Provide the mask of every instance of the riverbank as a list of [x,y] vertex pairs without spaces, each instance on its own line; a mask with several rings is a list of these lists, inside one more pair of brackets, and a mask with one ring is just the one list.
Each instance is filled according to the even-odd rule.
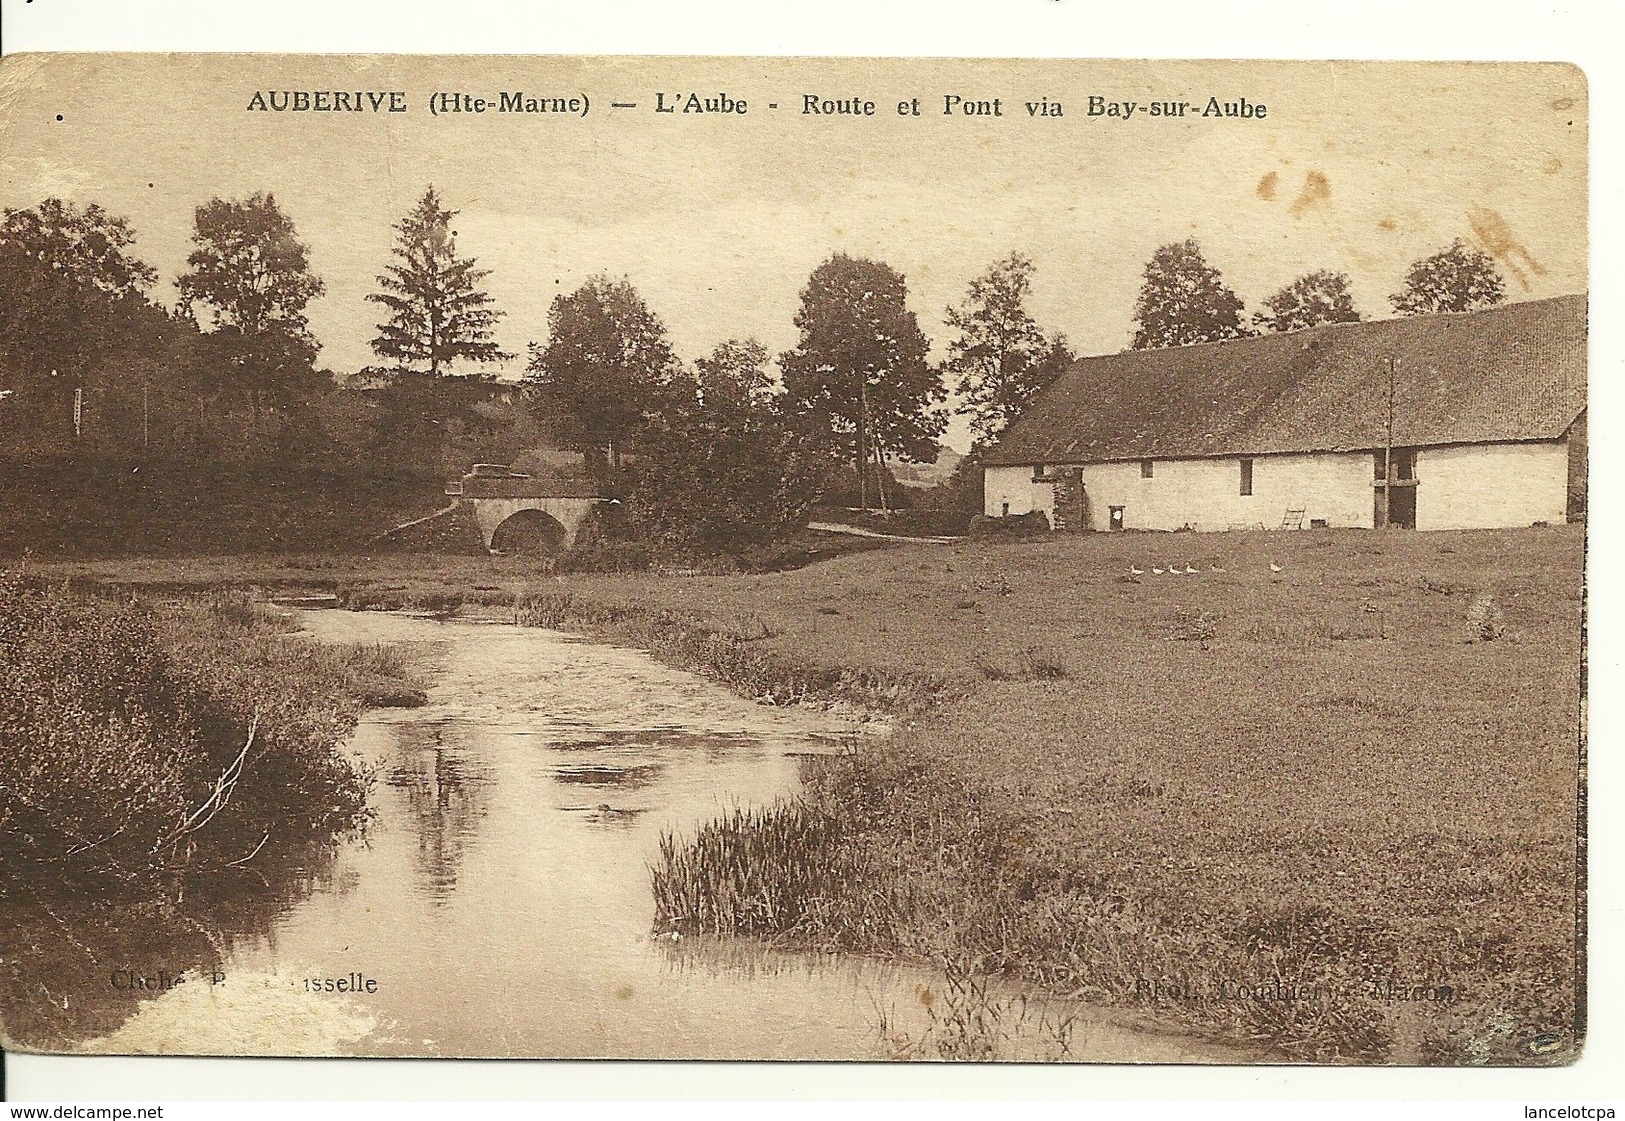
[[224,950],[217,932],[241,929],[289,909],[305,894],[341,839],[367,823],[373,775],[345,746],[364,708],[423,704],[415,656],[381,644],[323,646],[304,641],[287,618],[239,593],[178,596],[144,604],[9,575],[0,578],[0,743],[0,909],[0,1032],[9,1047],[59,1049],[77,1038],[113,1029],[150,993],[126,976],[132,964],[160,960],[179,974],[212,975]]
[[364,707],[422,704],[424,694],[402,652],[383,647],[328,648],[290,639],[288,622],[238,592],[178,597],[151,604],[79,592],[9,575],[0,581],[0,734],[8,748],[0,765],[0,829],[7,858],[0,889],[35,890],[44,882],[69,885],[78,896],[160,895],[176,890],[178,877],[247,864],[257,857],[352,830],[364,822],[368,777],[341,749]]
[[[896,734],[810,776],[808,800],[828,821],[814,830],[774,818],[717,835],[692,891],[749,902],[762,893],[725,880],[765,838],[783,866],[779,885],[816,884],[818,900],[787,898],[736,926],[801,942],[1008,974],[1162,1019],[1270,1044],[1293,1056],[1338,1061],[1491,1063],[1571,1060],[1578,1046],[1576,923],[1582,532],[1563,529],[1433,534],[1130,535],[1004,545],[901,549],[771,577],[673,581],[608,577],[574,583],[545,621],[636,642],[734,683],[743,656],[747,692],[766,694],[760,674],[791,685],[881,676],[913,683],[896,693]],[[676,927],[724,907],[715,900],[665,918]],[[709,633],[726,637],[685,644],[662,636]]]
[[[552,577],[512,560],[388,559],[345,571],[351,602],[453,608],[463,603],[650,649],[667,662],[708,673],[753,699],[844,701],[893,714],[894,735],[810,773],[806,801],[827,823],[778,848],[779,886],[816,881],[814,907],[773,909],[787,919],[736,924],[790,941],[1013,976],[1167,1023],[1263,1043],[1286,1055],[1349,1062],[1564,1062],[1577,1055],[1582,1022],[1575,943],[1583,529],[1559,528],[1451,533],[1122,534],[998,544],[897,547],[771,575]],[[221,567],[216,575],[276,587],[315,587],[332,578],[322,569]],[[704,867],[727,873],[728,836]],[[746,847],[762,839],[744,822],[733,839]],[[677,908],[663,920],[678,927],[697,918]]]

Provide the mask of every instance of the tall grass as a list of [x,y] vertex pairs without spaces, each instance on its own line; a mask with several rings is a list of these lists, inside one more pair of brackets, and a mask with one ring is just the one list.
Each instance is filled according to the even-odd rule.
[[814,658],[806,653],[764,648],[760,640],[778,636],[761,615],[750,615],[729,629],[712,626],[687,613],[635,603],[591,599],[560,591],[521,596],[514,600],[511,617],[514,624],[555,629],[586,628],[597,636],[644,646],[668,664],[706,675],[748,697],[777,704],[840,700],[885,711],[918,709],[930,703],[943,690],[943,683],[918,670],[844,665]]
[[701,827],[693,838],[685,841],[668,832],[661,835],[659,861],[652,870],[657,930],[687,934],[766,935],[815,932],[833,899],[848,891],[859,874],[838,860],[839,820],[795,800],[760,809],[738,809]]
[[383,651],[336,651],[285,638],[285,625],[241,595],[214,593],[164,604],[160,609],[0,577],[0,828],[4,883],[69,884],[94,892],[170,890],[180,872],[242,865],[271,851],[338,835],[363,823],[369,775],[340,750],[367,698],[367,682],[398,681],[404,667]]
[[942,985],[918,994],[929,1018],[923,1029],[907,1032],[892,1008],[876,1007],[876,1028],[889,1054],[896,1058],[994,1059],[1014,1054],[1062,1059],[1069,1056],[1076,1013],[1058,1009],[1061,1003],[998,983],[983,952],[973,948],[965,930],[951,921],[928,952],[907,934],[920,923],[919,899],[901,875],[902,869],[877,858],[872,838],[854,838],[852,817],[800,800],[786,800],[760,809],[737,809],[702,826],[691,839],[662,833],[658,859],[651,870],[657,933],[762,937],[795,944],[892,952],[906,948],[941,971]]

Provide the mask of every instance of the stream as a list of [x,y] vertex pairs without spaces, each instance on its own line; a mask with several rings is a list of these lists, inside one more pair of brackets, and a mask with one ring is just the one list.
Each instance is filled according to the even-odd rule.
[[[654,938],[649,871],[662,831],[685,832],[736,806],[760,806],[798,791],[801,754],[835,752],[853,721],[831,713],[760,706],[637,652],[536,628],[390,614],[300,611],[308,641],[433,644],[438,667],[423,708],[374,710],[363,717],[350,746],[377,769],[374,824],[305,875],[285,904],[228,926],[210,972],[144,998],[117,1029],[75,1043],[78,1050],[107,1053],[813,1059],[938,1058],[949,989],[939,973],[846,955],[787,953],[747,940]],[[1181,1062],[1233,1060],[1235,1053],[1181,1037],[1134,1030],[1056,1001],[1007,1010],[998,1045],[998,1058]],[[125,954],[146,975],[165,964],[160,947]]]

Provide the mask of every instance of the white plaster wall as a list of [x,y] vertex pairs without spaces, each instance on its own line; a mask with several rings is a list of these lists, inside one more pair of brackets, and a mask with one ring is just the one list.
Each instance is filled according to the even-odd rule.
[[1222,530],[1236,526],[1279,528],[1286,510],[1304,508],[1304,526],[1317,517],[1336,527],[1371,527],[1373,514],[1372,459],[1369,452],[1260,456],[1253,458],[1253,495],[1240,495],[1240,458],[1155,460],[1151,479],[1142,478],[1139,462],[1085,465],[1083,472],[1092,528],[1108,529],[1110,505],[1124,505],[1124,527],[1131,529],[1173,530],[1189,525],[1198,530]]
[[1417,529],[1523,527],[1539,520],[1558,525],[1566,520],[1568,453],[1565,440],[1543,442],[1477,445],[1420,449],[1417,454]]
[[1053,518],[1054,495],[1052,483],[1033,483],[1034,469],[1032,465],[1008,467],[989,467],[984,470],[984,514],[994,517],[1002,515],[1004,503],[1008,502],[1010,515],[1024,514],[1036,509],[1044,511],[1047,516]]

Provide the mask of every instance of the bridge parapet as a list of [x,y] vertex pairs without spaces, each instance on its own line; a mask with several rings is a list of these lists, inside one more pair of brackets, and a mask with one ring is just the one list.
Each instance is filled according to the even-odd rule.
[[581,528],[598,505],[613,501],[589,480],[539,478],[513,471],[504,465],[476,464],[473,470],[446,484],[445,493],[471,508],[487,549],[491,551],[498,528],[510,518],[527,511],[536,511],[554,520],[562,530],[559,549],[566,550],[574,545]]

